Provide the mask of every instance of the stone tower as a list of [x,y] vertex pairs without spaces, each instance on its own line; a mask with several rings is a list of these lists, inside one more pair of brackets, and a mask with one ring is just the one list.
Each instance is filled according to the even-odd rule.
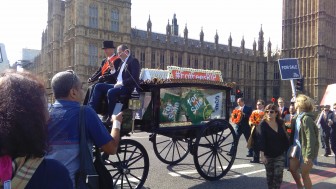
[[313,98],[319,103],[322,98],[325,90],[328,84],[336,83],[336,76],[335,72],[336,68],[336,0],[283,0],[282,32],[283,36],[282,43],[282,58],[298,58],[300,67],[301,74],[304,78],[304,89],[303,93]]

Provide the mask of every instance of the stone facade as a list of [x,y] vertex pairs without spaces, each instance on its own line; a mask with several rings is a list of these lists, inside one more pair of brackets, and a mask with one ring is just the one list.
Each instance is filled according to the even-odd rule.
[[[335,72],[336,68],[336,0],[283,0],[283,28],[282,58],[298,58],[301,73],[304,77],[304,93],[315,99],[318,103],[322,98],[328,84],[336,83],[336,76]],[[285,89],[281,94],[286,93]]]
[[[187,25],[183,29],[181,34],[175,13],[170,24],[169,20],[163,33],[152,33],[152,24],[149,16],[146,31],[131,27],[131,0],[110,1],[106,0],[49,0],[48,23],[46,30],[42,33],[42,49],[41,56],[34,66],[33,71],[42,77],[45,82],[46,86],[50,88],[50,78],[56,73],[63,70],[73,69],[80,77],[84,81],[97,69],[104,57],[104,53],[100,46],[104,40],[113,40],[116,46],[124,42],[130,47],[133,56],[140,60],[141,67],[164,69],[170,65],[203,69],[221,70],[224,82],[236,82],[243,93],[247,103],[252,105],[260,98],[269,102],[271,98],[279,96],[281,83],[277,61],[280,53],[271,53],[271,44],[269,40],[266,49],[264,45],[264,35],[262,27],[259,32],[258,41],[252,44],[253,49],[246,49],[243,37],[240,47],[231,46],[233,39],[229,36],[227,45],[218,43],[219,35],[215,34],[213,43],[204,41],[204,33],[202,28],[199,40],[189,39]],[[83,82],[85,87],[87,87],[87,83]]]

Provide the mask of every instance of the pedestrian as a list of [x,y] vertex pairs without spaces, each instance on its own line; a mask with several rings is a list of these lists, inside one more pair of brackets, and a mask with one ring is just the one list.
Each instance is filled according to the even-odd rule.
[[265,109],[264,118],[257,129],[258,144],[260,149],[261,161],[265,166],[266,170],[267,184],[269,189],[279,189],[283,180],[283,172],[285,165],[285,154],[288,148],[289,144],[289,138],[285,130],[284,121],[280,118],[280,114],[279,109],[276,105],[272,104],[268,104]]
[[[108,116],[111,117],[118,98],[123,95],[130,95],[134,89],[139,87],[139,82],[140,68],[139,61],[135,58],[131,56],[130,49],[124,44],[117,46],[117,53],[119,57],[123,63],[119,67],[115,66],[113,70],[111,70],[112,75],[116,78],[116,84],[98,83],[95,87],[93,91],[92,97],[90,99],[89,104],[93,109],[97,111],[99,100],[100,95],[107,95],[108,101]],[[105,125],[110,125],[108,118]]]
[[325,147],[325,152],[324,156],[327,157],[330,155],[331,155],[330,140],[331,125],[333,124],[334,116],[334,112],[330,110],[330,105],[326,105],[325,104],[324,109],[321,114],[320,122],[319,122],[321,126],[323,139],[324,139]]
[[115,48],[113,42],[114,41],[103,41],[103,45],[102,48],[106,57],[102,60],[101,64],[97,71],[88,79],[88,83],[94,83],[90,86],[89,86],[85,96],[83,104],[87,105],[92,94],[94,88],[97,83],[93,82],[103,83],[107,83],[112,84],[116,83],[116,79],[114,78],[110,72],[113,68],[114,66],[118,67],[121,63],[121,61],[119,57],[115,55]]
[[289,113],[285,115],[284,120],[286,122],[291,122],[291,121],[294,117],[296,114],[294,104],[290,104],[289,109]]
[[334,115],[333,124],[331,125],[330,140],[331,144],[331,148],[335,156],[335,168],[336,166],[336,103],[333,104]]
[[285,116],[285,115],[289,113],[289,111],[288,107],[285,107],[285,102],[283,98],[281,96],[280,98],[279,96],[278,101],[280,116],[283,120]]
[[46,125],[49,118],[47,107],[46,92],[42,82],[30,73],[24,72],[7,71],[0,74],[0,166],[0,188],[31,189],[41,188],[56,189],[73,189],[68,170],[62,164],[57,161],[44,158],[47,148],[47,138]]
[[[256,131],[256,129],[260,123],[261,122],[257,123],[259,119],[261,121],[263,117],[264,113],[265,102],[263,100],[259,99],[256,104],[256,110],[253,111],[250,117],[250,119],[249,123],[251,127],[251,133],[250,137],[248,141],[248,146],[250,142],[250,148],[254,149],[253,150],[253,160],[250,161],[250,163],[260,163],[260,152],[257,139],[258,139]],[[256,120],[251,120],[252,115],[256,115],[254,116],[254,119],[258,119]]]
[[[249,118],[252,112],[252,108],[248,106],[246,106],[243,98],[238,98],[237,101],[238,106],[234,109],[238,109],[242,111],[243,115],[241,121],[235,125],[235,131],[237,139],[238,142],[240,137],[243,133],[247,143],[251,133],[251,129],[249,125]],[[234,152],[235,153],[233,149],[234,149],[236,144],[234,142],[229,152],[226,154],[231,156]],[[248,150],[248,155],[247,153],[246,157],[253,157],[253,150],[252,148]]]
[[[306,189],[312,189],[312,183],[309,175],[314,163],[317,164],[317,159],[319,147],[318,136],[318,129],[314,121],[314,116],[312,112],[314,107],[313,104],[314,104],[313,99],[305,95],[299,95],[295,101],[295,107],[297,114],[292,120],[291,125],[292,130],[290,138],[290,147],[288,151],[289,165],[289,169],[296,183],[297,188],[301,189],[304,187]],[[300,170],[303,182],[302,184],[299,172]]]
[[[48,143],[50,147],[47,158],[57,160],[64,164],[69,171],[74,187],[75,185],[75,176],[79,168],[80,161],[79,152],[80,134],[79,121],[79,117],[83,92],[82,91],[82,84],[79,78],[72,70],[60,72],[53,76],[51,82],[51,86],[56,100],[50,109],[50,120],[48,126]],[[93,149],[93,144],[104,152],[110,154],[116,154],[119,145],[120,135],[120,125],[122,118],[122,112],[116,116],[112,117],[113,124],[111,133],[108,132],[105,126],[104,126],[94,110],[87,105],[84,110],[85,114],[85,128],[87,135],[88,146]]]

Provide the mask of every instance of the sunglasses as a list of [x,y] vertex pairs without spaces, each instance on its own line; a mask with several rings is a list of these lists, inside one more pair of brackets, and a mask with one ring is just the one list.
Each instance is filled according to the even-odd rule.
[[269,113],[272,114],[276,112],[277,111],[271,110],[266,110],[265,113]]

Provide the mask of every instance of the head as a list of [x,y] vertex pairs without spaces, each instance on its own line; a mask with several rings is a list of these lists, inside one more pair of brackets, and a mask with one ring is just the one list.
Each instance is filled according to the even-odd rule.
[[259,99],[258,101],[257,99],[256,108],[258,110],[264,110],[265,102],[263,100]]
[[284,99],[281,97],[279,97],[278,100],[278,106],[280,107],[284,107]]
[[280,117],[278,106],[277,106],[273,104],[268,104],[265,108],[265,110],[264,119],[269,121],[271,120],[275,120],[280,119]]
[[294,114],[295,113],[295,109],[294,104],[290,104],[289,108],[289,112],[290,114]]
[[312,112],[314,107],[314,103],[312,99],[309,97],[305,95],[301,94],[300,96],[299,94],[295,101],[295,107],[296,111],[301,112]]
[[243,98],[238,98],[237,100],[237,104],[241,107],[243,107],[245,105],[244,100]]
[[55,98],[56,99],[62,99],[80,102],[82,101],[83,93],[82,88],[82,84],[80,80],[73,70],[68,70],[67,71],[63,71],[58,73],[54,75],[51,81],[51,87],[52,87]]
[[333,109],[335,112],[336,108],[336,103],[334,103],[333,105]]
[[4,155],[8,155],[14,158],[27,156],[30,157],[41,157],[44,155],[47,148],[47,129],[46,127],[49,116],[47,106],[47,101],[45,89],[41,81],[39,80],[33,75],[27,72],[20,72],[8,71],[0,74],[0,99],[0,156]]
[[117,47],[117,54],[123,62],[124,61],[125,61],[128,56],[130,55],[130,51],[128,47],[124,44],[120,45]]
[[330,105],[325,105],[324,107],[324,111],[330,111]]
[[106,56],[107,57],[109,57],[113,55],[115,51],[115,48],[113,44],[113,41],[103,41],[103,45],[102,49],[103,49]]

